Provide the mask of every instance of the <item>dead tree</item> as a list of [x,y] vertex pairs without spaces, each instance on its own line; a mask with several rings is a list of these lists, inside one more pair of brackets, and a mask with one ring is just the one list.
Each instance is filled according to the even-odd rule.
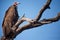
[[[58,15],[56,17],[47,19],[40,20],[40,19],[42,15],[45,10],[50,8],[50,6],[49,6],[52,0],[47,0],[46,4],[45,4],[39,12],[37,16],[33,19],[26,18],[23,14],[23,17],[14,23],[12,27],[10,24],[11,27],[8,29],[8,26],[9,27],[8,25],[6,30],[5,28],[5,30],[3,29],[4,30],[2,31],[7,31],[7,29],[10,30],[9,31],[7,34],[3,35],[4,36],[0,39],[3,40],[12,40],[19,34],[23,31],[29,29],[41,26],[45,24],[47,24],[55,22],[60,20],[60,13],[58,13]],[[29,23],[25,25],[20,28],[19,25],[24,22],[25,21],[29,22]],[[4,29],[4,27],[2,24],[3,27]],[[14,19],[13,17],[12,19]],[[14,6],[15,6],[15,5],[14,4]],[[16,21],[16,18],[15,19]],[[12,22],[13,22],[13,21],[12,20]]]

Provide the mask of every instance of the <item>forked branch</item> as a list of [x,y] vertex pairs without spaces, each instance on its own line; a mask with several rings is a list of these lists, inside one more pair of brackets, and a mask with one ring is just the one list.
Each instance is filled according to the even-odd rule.
[[46,4],[45,4],[39,12],[39,13],[35,19],[37,21],[40,19],[43,13],[46,9],[50,9],[50,6],[49,6],[52,0],[47,0]]
[[23,26],[22,28],[18,28],[16,31],[17,35],[23,31],[29,29],[41,26],[45,24],[47,24],[55,22],[60,20],[60,13],[58,13],[58,15],[56,17],[48,19],[44,19],[40,21],[37,21],[37,22],[33,24],[29,23],[29,24]]
[[[15,30],[18,26],[19,25],[24,21],[27,21],[31,23],[32,21],[32,23],[38,21],[39,21],[39,20],[41,17],[43,12],[48,8],[51,8],[49,6],[51,2],[51,0],[47,0],[46,4],[44,5],[40,11],[37,16],[34,20],[32,20],[28,18],[22,17],[22,19],[17,22],[14,26]],[[16,28],[15,29],[15,27],[16,27]]]

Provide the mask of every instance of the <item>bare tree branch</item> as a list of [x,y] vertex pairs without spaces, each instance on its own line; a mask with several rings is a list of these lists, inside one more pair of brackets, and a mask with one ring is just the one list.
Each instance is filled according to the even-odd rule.
[[48,19],[44,19],[40,21],[37,21],[37,22],[33,24],[29,23],[30,24],[25,25],[22,27],[17,29],[16,32],[17,34],[15,35],[17,35],[23,31],[29,29],[41,26],[45,24],[47,24],[58,21],[59,19],[60,21],[60,12],[56,17]]
[[44,11],[48,8],[51,8],[49,6],[52,0],[47,0],[46,4],[45,4],[39,12],[39,13],[35,19],[37,21],[40,19]]
[[21,19],[17,21],[17,22],[12,28],[12,30],[16,30],[20,24],[24,22],[25,21],[30,22],[28,23],[32,23],[33,21],[34,20],[24,17],[22,17]]
[[17,29],[18,27],[22,22],[27,21],[33,23],[34,21],[38,21],[41,17],[43,12],[48,8],[49,8],[49,6],[51,2],[51,0],[47,0],[47,2],[46,3],[40,11],[36,18],[37,19],[32,20],[28,18],[23,17],[23,18],[16,23],[13,28],[15,31],[16,27]]

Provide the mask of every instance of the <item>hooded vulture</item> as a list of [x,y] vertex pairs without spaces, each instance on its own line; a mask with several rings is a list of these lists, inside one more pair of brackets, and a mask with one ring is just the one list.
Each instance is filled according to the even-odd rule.
[[9,34],[11,30],[11,29],[13,26],[17,21],[19,17],[18,14],[17,9],[17,5],[20,3],[16,2],[14,4],[9,7],[5,13],[5,17],[4,17],[2,25],[3,30],[3,34],[6,38],[7,34]]

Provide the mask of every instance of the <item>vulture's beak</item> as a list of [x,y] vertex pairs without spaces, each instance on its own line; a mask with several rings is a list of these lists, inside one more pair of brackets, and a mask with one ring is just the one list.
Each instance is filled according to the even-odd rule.
[[22,3],[18,2],[17,1],[17,5]]
[[17,6],[17,5],[22,3],[18,2],[14,2],[14,5]]

